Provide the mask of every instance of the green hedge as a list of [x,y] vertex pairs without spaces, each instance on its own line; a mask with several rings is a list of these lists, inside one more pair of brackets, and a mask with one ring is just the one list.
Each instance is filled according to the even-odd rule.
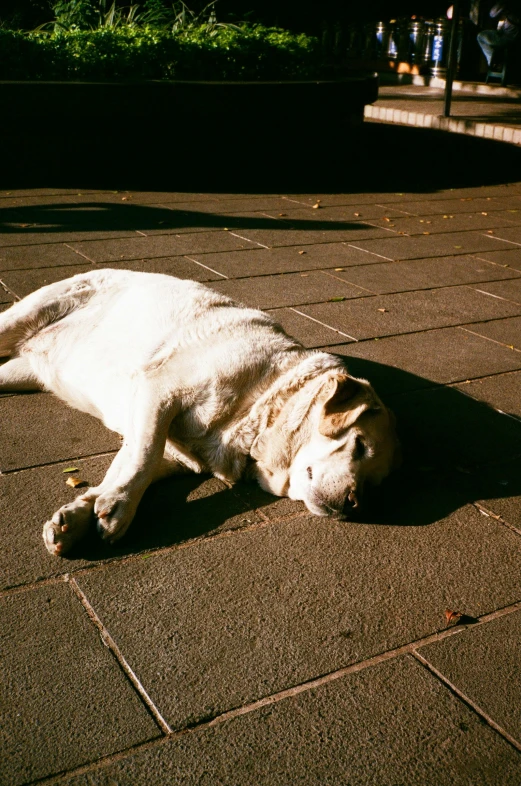
[[91,30],[76,30],[49,35],[37,32],[27,33],[0,28],[0,79],[63,80],[150,79],[200,79],[205,80],[238,79],[256,80],[269,79],[299,79],[314,78],[320,75],[320,47],[317,39],[303,34],[293,34],[284,30],[257,25],[243,28],[200,25],[173,33],[149,27],[126,26]]

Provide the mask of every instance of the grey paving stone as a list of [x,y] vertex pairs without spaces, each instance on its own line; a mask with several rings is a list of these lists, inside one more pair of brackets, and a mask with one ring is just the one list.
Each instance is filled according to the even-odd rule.
[[471,699],[497,723],[521,743],[521,716],[519,709],[521,702],[521,684],[519,678],[519,665],[521,658],[521,612],[509,614],[482,625],[472,626],[452,637],[420,649],[420,653],[459,689]]
[[118,449],[120,445],[119,437],[105,428],[97,419],[72,409],[50,394],[38,393],[4,397],[0,399],[0,419],[3,425],[0,434],[0,470],[5,471],[43,464]]
[[69,461],[0,476],[0,533],[4,544],[0,557],[0,588],[4,589],[74,571],[107,560],[169,546],[217,532],[250,526],[262,520],[253,508],[272,510],[277,499],[269,495],[248,497],[246,493],[233,493],[217,479],[192,475],[180,476],[163,481],[150,487],[140,505],[133,523],[123,539],[112,546],[101,541],[94,530],[64,558],[51,557],[45,549],[41,534],[43,523],[60,507],[79,495],[83,489],[71,489],[65,482],[70,475],[62,471],[72,466],[79,470],[74,474],[88,485],[96,485],[101,481],[114,456],[110,454],[92,458]]
[[247,241],[239,239],[230,233],[224,232],[195,233],[188,235],[163,235],[151,237],[134,236],[133,238],[94,242],[72,243],[73,247],[91,261],[98,263],[126,260],[183,255],[188,254],[203,253],[207,251],[221,251],[232,250],[251,246]]
[[[274,215],[285,210],[292,204],[282,197],[270,195],[236,195],[232,198],[211,198],[212,195],[201,195],[200,199],[190,199],[185,202],[181,201],[170,206],[174,209],[179,210],[189,210],[220,215],[227,213],[235,213],[239,211],[248,212],[257,211],[261,213],[267,211],[274,211]],[[158,200],[158,203],[170,204],[170,200]]]
[[[353,374],[370,380],[384,400],[390,394],[430,386],[434,383],[449,383],[521,368],[521,354],[499,346],[457,328],[442,329],[366,341],[333,347],[332,351],[347,357],[348,367]],[[469,392],[465,384],[463,392]]]
[[238,280],[220,281],[212,282],[211,287],[218,291],[250,306],[261,308],[274,308],[286,306],[296,306],[304,303],[323,302],[335,298],[357,298],[371,295],[368,291],[326,275],[320,271],[312,271],[307,273],[286,274],[248,278]]
[[501,281],[487,282],[480,285],[481,290],[497,297],[504,298],[516,303],[521,303],[521,280],[516,279],[512,279],[507,281]]
[[0,274],[0,303],[1,305],[5,304],[7,306],[13,303],[15,299],[12,293],[8,292],[4,287],[5,285],[3,279],[3,275]]
[[335,272],[334,275],[380,294],[475,283],[518,277],[516,271],[503,268],[470,256],[457,256],[392,262],[362,267],[351,267],[342,272]]
[[[521,420],[521,372],[514,372],[506,374],[500,374],[482,379],[478,379],[466,384],[455,386],[465,393],[486,402],[500,411],[516,416]],[[521,352],[511,353],[511,355],[518,355],[521,361]]]
[[360,339],[403,333],[411,333],[420,330],[451,326],[471,322],[517,315],[521,313],[519,306],[509,301],[498,299],[466,287],[452,287],[444,289],[411,292],[356,299],[348,301],[301,306],[301,311],[327,325]]
[[20,271],[8,271],[0,274],[1,279],[17,296],[21,298],[41,287],[70,277],[78,274],[88,272],[96,267],[92,264],[88,264],[85,259],[86,264],[80,265],[61,267],[40,268]]
[[322,325],[321,324],[298,313],[294,310],[287,308],[281,308],[269,312],[283,327],[287,333],[297,339],[305,346],[309,348],[326,346],[338,343],[344,343],[350,338],[342,333]]
[[392,260],[417,259],[422,258],[469,254],[484,251],[491,251],[504,248],[504,243],[495,236],[470,231],[414,237],[405,236],[391,237],[369,240],[350,241],[350,244],[382,255]]
[[355,219],[350,228],[335,229],[334,226],[326,227],[326,222],[322,225],[322,229],[286,228],[282,224],[278,230],[245,230],[243,234],[250,240],[271,248],[276,247],[302,245],[312,245],[321,243],[362,241],[367,238],[386,238],[390,232],[378,228],[368,227]]
[[290,224],[293,219],[300,219],[316,221],[329,221],[333,222],[344,221],[354,222],[354,220],[364,222],[370,219],[376,219],[385,217],[403,217],[404,213],[395,206],[391,205],[365,204],[359,206],[355,204],[341,205],[343,206],[320,205],[319,209],[314,210],[312,205],[305,206],[299,206],[288,201],[285,208],[285,215],[277,214],[280,217],[284,217]]
[[408,656],[346,677],[239,717],[127,756],[105,767],[63,780],[70,786],[105,786],[116,783],[121,786],[177,784],[230,785],[253,786],[278,784],[337,785],[350,783],[360,786],[382,786],[439,784],[443,786],[517,786],[519,754],[416,662]]
[[194,259],[230,278],[237,278],[255,275],[264,275],[291,272],[300,272],[309,270],[381,263],[382,258],[374,254],[361,250],[352,248],[344,243],[326,243],[317,245],[296,245],[295,247],[266,249],[257,248],[227,253],[210,253],[190,255]]
[[480,252],[476,255],[481,259],[483,259],[505,267],[514,269],[521,270],[521,247],[517,247],[507,246],[507,249],[488,252]]
[[4,253],[5,247],[13,247],[41,245],[46,244],[69,243],[76,243],[84,240],[87,241],[128,238],[132,238],[136,237],[136,233],[133,229],[115,230],[99,230],[95,226],[77,231],[59,231],[55,229],[51,230],[43,228],[39,231],[31,231],[30,227],[25,230],[18,232],[12,230],[8,233],[0,235],[0,247]]
[[519,599],[521,542],[515,534],[470,506],[456,511],[461,499],[437,484],[429,488],[418,485],[392,514],[395,525],[391,527],[389,510],[381,525],[349,524],[313,517],[300,517],[287,522],[197,544],[166,554],[153,554],[145,561],[137,560],[77,577],[80,585],[157,706],[173,727],[182,727],[431,633],[443,625],[445,608],[465,608],[473,617]]
[[504,240],[521,245],[521,227],[519,226],[509,228],[502,228],[495,231],[495,236]]
[[204,282],[215,280],[221,280],[222,276],[184,257],[160,257],[157,258],[119,262],[111,262],[101,263],[99,267],[120,269],[167,274],[180,278]]
[[491,212],[448,213],[424,217],[417,216],[411,217],[396,216],[390,222],[383,219],[372,220],[373,224],[383,227],[391,228],[398,232],[403,232],[411,236],[427,234],[433,234],[474,230],[486,230],[499,227],[512,226],[515,221],[515,216],[505,211],[489,211]]
[[453,197],[446,192],[438,195],[430,194],[424,195],[425,199],[404,199],[400,201],[399,209],[412,215],[425,216],[458,214],[487,212],[497,210],[508,209],[506,203],[499,197],[473,196]]
[[2,707],[0,779],[4,784],[22,784],[66,770],[159,736],[159,729],[107,649],[103,645],[96,629],[67,585],[59,584],[3,597],[0,609],[0,640],[2,652]]
[[478,334],[517,349],[521,350],[521,317],[515,317],[499,320],[493,320],[488,322],[473,324],[468,327],[468,329]]
[[402,439],[409,453],[414,456],[427,456],[440,467],[454,467],[464,473],[473,472],[481,466],[485,467],[496,462],[514,458],[521,453],[521,423],[516,420],[469,396],[454,388],[439,387],[439,388],[389,396],[387,401],[396,414]]
[[[47,268],[53,266],[85,265],[86,259],[61,242],[56,242],[45,245],[35,245],[24,247],[0,248],[0,271],[14,270],[18,271],[33,268]],[[54,241],[59,241],[57,236]]]
[[[241,236],[250,230],[275,231],[285,226],[282,220],[260,211],[238,211],[224,214],[200,212],[195,209],[197,202],[191,210],[178,211],[167,206],[154,206],[161,221],[147,227],[139,226],[148,237],[163,234],[190,233],[223,230],[227,230]],[[308,228],[304,223],[303,228]]]
[[469,478],[469,493],[473,496],[488,510],[504,519],[508,524],[518,528],[521,534],[521,490],[519,486],[519,479],[521,475],[521,458],[516,458],[509,462],[494,463],[484,471],[476,476]]

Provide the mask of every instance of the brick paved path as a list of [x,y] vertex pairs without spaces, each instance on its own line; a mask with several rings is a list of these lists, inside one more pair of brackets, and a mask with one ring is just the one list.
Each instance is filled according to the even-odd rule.
[[[407,459],[403,471],[388,483],[374,509],[362,523],[342,523],[311,517],[300,503],[276,499],[245,483],[231,489],[216,479],[193,477],[165,481],[149,490],[127,539],[113,548],[89,539],[69,560],[49,557],[40,538],[45,517],[77,492],[65,485],[64,469],[74,465],[89,484],[100,480],[119,442],[92,418],[71,410],[47,393],[0,396],[1,596],[0,627],[1,673],[0,783],[140,784],[260,784],[519,785],[521,776],[521,287],[521,183],[407,193],[240,194],[88,191],[60,189],[1,192],[0,309],[42,285],[100,266],[161,272],[201,281],[250,305],[269,310],[308,347],[325,347],[349,357],[352,373],[368,377],[397,414]],[[464,625],[448,626],[446,609],[462,612]]]

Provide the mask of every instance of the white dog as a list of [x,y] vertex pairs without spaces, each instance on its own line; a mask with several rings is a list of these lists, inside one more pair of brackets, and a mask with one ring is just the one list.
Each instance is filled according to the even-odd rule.
[[248,470],[269,493],[303,501],[313,514],[344,517],[359,506],[364,483],[379,483],[398,460],[393,419],[367,381],[349,376],[341,357],[305,349],[265,313],[244,307],[202,285],[164,275],[107,269],[81,274],[36,291],[0,315],[0,356],[11,358],[0,367],[0,391],[50,390],[71,406],[100,418],[107,427],[123,436],[124,442],[101,484],[59,509],[44,526],[44,541],[51,554],[64,554],[96,520],[100,535],[112,543],[126,532],[146,488],[154,481],[177,471],[209,472],[232,483]]

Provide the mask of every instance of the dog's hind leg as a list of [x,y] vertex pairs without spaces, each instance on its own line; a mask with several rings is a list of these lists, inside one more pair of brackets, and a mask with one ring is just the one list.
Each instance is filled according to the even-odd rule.
[[79,274],[71,278],[48,285],[30,294],[0,314],[0,357],[5,357],[11,355],[19,344],[32,336],[48,325],[57,321],[89,300],[103,282],[102,275],[105,271],[94,271],[89,273]]
[[0,366],[0,392],[25,392],[42,390],[43,387],[34,374],[26,358],[18,357],[7,361]]

